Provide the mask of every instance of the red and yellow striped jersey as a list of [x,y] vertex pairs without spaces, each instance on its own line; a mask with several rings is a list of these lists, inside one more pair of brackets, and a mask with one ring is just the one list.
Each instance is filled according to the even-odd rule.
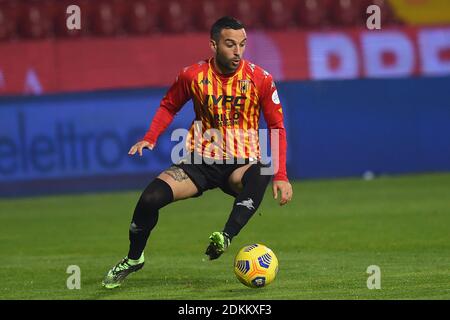
[[287,180],[286,167],[286,136],[283,121],[283,114],[276,87],[271,75],[260,67],[246,60],[241,60],[240,65],[234,73],[225,75],[217,71],[211,58],[186,67],[181,71],[163,99],[157,112],[144,139],[152,144],[156,143],[157,138],[170,123],[175,115],[190,98],[193,102],[195,117],[186,140],[188,152],[194,151],[207,158],[222,159],[236,158],[255,159],[261,159],[258,130],[260,114],[264,115],[269,130],[278,129],[279,155],[272,155],[272,159],[278,156],[279,169],[275,176],[275,180]]

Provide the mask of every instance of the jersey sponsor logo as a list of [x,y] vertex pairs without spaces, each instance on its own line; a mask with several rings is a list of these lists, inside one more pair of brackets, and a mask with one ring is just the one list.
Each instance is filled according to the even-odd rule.
[[211,95],[207,95],[205,96],[204,105],[209,106],[211,101],[216,107],[220,102],[223,106],[227,106],[227,103],[228,104],[233,107],[243,107],[246,97],[244,96],[237,96],[221,95],[217,96],[213,94]]
[[214,120],[218,126],[224,126],[228,127],[232,126],[239,125],[239,121],[241,116],[241,112],[237,111],[232,113],[218,114],[214,114]]
[[[240,113],[236,112],[235,113],[219,114],[214,114],[214,119],[221,124],[222,123],[224,122],[228,124],[231,124],[232,120],[238,120],[240,117]],[[234,123],[232,124],[238,124],[236,123],[232,122]]]
[[272,94],[272,101],[276,104],[280,104],[280,102],[277,91],[276,89]]

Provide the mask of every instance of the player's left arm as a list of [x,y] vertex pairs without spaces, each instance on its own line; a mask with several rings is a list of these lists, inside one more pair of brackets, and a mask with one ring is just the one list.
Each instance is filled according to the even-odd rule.
[[281,206],[291,201],[293,193],[292,187],[288,179],[286,167],[286,158],[287,146],[286,131],[284,125],[282,106],[278,96],[278,93],[274,82],[271,75],[267,74],[262,82],[261,95],[261,105],[266,122],[269,129],[269,136],[272,137],[272,132],[277,129],[278,135],[278,153],[274,145],[276,144],[271,141],[272,155],[272,164],[275,168],[275,171],[273,181],[273,193],[274,199],[278,199],[278,194],[280,194],[279,202]]

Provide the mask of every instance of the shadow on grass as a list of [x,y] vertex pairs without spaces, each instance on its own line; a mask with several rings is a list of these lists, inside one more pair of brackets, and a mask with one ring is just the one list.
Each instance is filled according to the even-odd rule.
[[205,300],[216,299],[220,300],[235,299],[262,299],[267,298],[266,288],[255,289],[247,288],[238,282],[230,282],[208,277],[202,278],[198,278],[178,277],[177,276],[160,278],[153,277],[139,278],[127,278],[120,287],[112,289],[106,289],[101,286],[101,279],[91,279],[85,280],[85,286],[93,289],[88,296],[83,299],[92,300],[124,300],[128,299],[139,300],[177,300],[181,299],[194,300]]

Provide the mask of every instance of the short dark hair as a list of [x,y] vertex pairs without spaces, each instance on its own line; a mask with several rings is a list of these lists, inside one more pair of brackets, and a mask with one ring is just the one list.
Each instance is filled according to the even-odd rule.
[[212,25],[210,33],[210,37],[217,42],[219,38],[220,34],[223,29],[229,29],[238,30],[244,28],[244,26],[242,22],[232,17],[226,16],[223,17],[219,19]]

